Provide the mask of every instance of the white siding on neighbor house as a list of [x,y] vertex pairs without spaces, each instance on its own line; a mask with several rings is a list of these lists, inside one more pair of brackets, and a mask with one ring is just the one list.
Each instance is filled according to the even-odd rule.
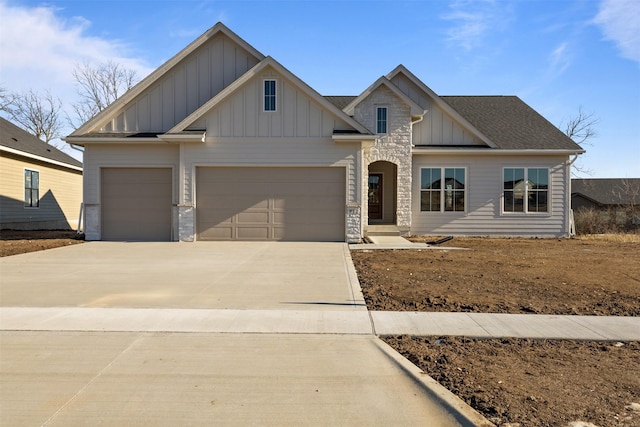
[[[270,69],[248,82],[202,118],[189,127],[195,129],[207,128],[207,137],[251,137],[264,137],[305,138],[330,137],[335,129],[353,129],[342,120],[331,113],[289,81]],[[277,83],[276,111],[263,112],[263,103],[264,99],[263,86],[264,79],[275,79]]]
[[[21,229],[76,229],[82,200],[82,172],[42,162],[3,152],[0,158],[0,228]],[[25,169],[39,172],[39,207],[24,207],[25,189]]]
[[[435,155],[413,154],[413,181],[412,222],[411,233],[415,235],[442,235],[513,236],[522,235],[546,237],[560,237],[566,234],[565,212],[568,204],[565,196],[566,174],[565,156],[511,156]],[[550,210],[547,214],[502,214],[502,176],[504,167],[548,168],[550,176],[549,202]],[[465,167],[467,172],[466,203],[466,212],[420,212],[420,169],[434,167]]]
[[103,132],[166,132],[258,63],[257,59],[226,36],[220,33],[193,52],[156,82],[140,94],[134,101],[129,103],[99,130]]

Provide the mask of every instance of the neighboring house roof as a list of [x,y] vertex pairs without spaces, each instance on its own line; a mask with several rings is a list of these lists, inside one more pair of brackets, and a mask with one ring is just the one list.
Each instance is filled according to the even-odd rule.
[[573,150],[577,152],[583,152],[582,148],[542,116],[516,96],[441,96],[441,98],[501,149],[516,149]]
[[572,196],[580,195],[589,199],[601,205],[623,205],[640,204],[640,178],[607,178],[605,179],[572,179]]
[[78,170],[82,170],[82,163],[65,153],[50,145],[5,119],[0,117],[0,150],[24,156],[32,159],[69,167]]

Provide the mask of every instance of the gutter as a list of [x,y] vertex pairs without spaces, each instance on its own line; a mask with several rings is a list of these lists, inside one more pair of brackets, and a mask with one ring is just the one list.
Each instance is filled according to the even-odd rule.
[[494,156],[497,155],[567,155],[573,155],[577,156],[584,153],[584,150],[577,151],[575,150],[553,149],[497,149],[486,147],[488,148],[465,148],[467,147],[453,149],[449,148],[433,148],[418,146],[412,146],[412,154],[446,155],[456,154],[458,155],[463,154],[486,155]]
[[56,160],[46,158],[41,156],[3,146],[0,146],[0,151],[4,151],[24,157],[43,162],[79,171],[83,172],[83,168]]

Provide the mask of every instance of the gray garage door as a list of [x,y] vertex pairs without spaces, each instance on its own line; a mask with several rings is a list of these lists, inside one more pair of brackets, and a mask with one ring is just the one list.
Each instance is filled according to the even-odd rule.
[[167,241],[171,240],[172,179],[172,170],[168,168],[102,168],[101,173],[101,186],[102,240]]
[[270,240],[345,241],[345,168],[220,168],[200,167],[196,173],[196,215],[198,240]]

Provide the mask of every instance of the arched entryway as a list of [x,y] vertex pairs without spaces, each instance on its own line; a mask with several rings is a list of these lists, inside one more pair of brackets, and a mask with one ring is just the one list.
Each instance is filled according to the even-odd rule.
[[381,224],[396,224],[397,177],[397,166],[391,162],[383,161],[377,161],[370,164],[368,168],[368,225]]

